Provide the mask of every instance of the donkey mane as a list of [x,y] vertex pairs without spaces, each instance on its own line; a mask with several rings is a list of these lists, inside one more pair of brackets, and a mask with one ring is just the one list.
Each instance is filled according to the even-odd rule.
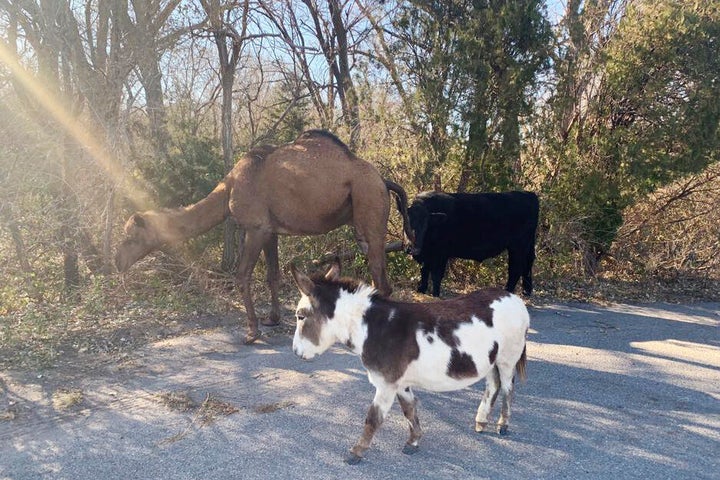
[[373,288],[361,281],[348,277],[342,277],[334,280],[326,279],[324,275],[317,273],[310,276],[310,277],[319,288],[343,290],[352,294],[358,293],[361,289],[366,288],[371,291],[370,298],[374,299],[379,296],[378,292]]

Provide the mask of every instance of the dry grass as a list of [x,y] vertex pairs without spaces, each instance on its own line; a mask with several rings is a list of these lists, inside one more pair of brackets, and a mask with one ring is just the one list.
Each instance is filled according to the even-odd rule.
[[157,401],[171,410],[178,412],[188,412],[192,413],[192,419],[187,427],[173,436],[164,439],[159,442],[159,445],[166,445],[174,443],[184,438],[195,428],[201,428],[213,423],[220,417],[228,416],[232,414],[236,413],[240,410],[230,403],[220,400],[209,393],[206,394],[202,402],[196,402],[191,396],[189,392],[165,392],[155,396]]
[[282,401],[268,404],[264,404],[258,405],[253,408],[253,413],[263,414],[272,413],[279,410],[291,407],[296,405],[296,403],[291,401]]
[[68,410],[79,405],[83,402],[84,396],[82,390],[69,388],[59,388],[52,394],[51,401],[54,409],[60,411]]
[[209,393],[206,394],[202,402],[198,402],[193,399],[189,392],[174,392],[164,392],[155,396],[157,401],[171,410],[178,412],[189,412],[193,413],[193,422],[202,425],[206,425],[213,422],[217,418],[221,416],[226,416],[239,412],[238,408],[231,404],[218,399],[213,396]]

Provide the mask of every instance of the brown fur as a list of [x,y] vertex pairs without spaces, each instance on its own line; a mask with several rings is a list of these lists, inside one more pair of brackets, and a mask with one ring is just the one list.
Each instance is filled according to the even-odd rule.
[[241,157],[233,169],[206,198],[193,205],[171,210],[151,211],[133,214],[125,225],[126,237],[117,249],[116,266],[121,273],[144,256],[166,244],[178,242],[205,232],[220,223],[228,216],[232,216],[245,231],[246,238],[239,262],[237,276],[248,318],[248,342],[254,341],[259,332],[250,289],[251,275],[261,250],[266,256],[272,304],[268,325],[279,322],[279,302],[277,296],[279,273],[277,246],[278,235],[312,235],[326,233],[345,224],[352,224],[360,246],[366,254],[374,286],[384,295],[392,293],[387,278],[384,246],[389,209],[389,190],[398,195],[397,203],[403,218],[405,233],[410,232],[407,216],[407,200],[404,192],[397,184],[384,180],[373,166],[352,154],[346,146],[333,135],[323,131],[312,130],[301,135],[295,142],[278,147],[260,147]]

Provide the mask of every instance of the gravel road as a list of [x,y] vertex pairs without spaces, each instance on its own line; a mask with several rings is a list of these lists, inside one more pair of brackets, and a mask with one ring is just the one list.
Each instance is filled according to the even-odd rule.
[[517,385],[509,435],[473,432],[474,414],[482,392],[482,383],[463,391],[438,394],[419,391],[419,416],[425,432],[418,454],[408,456],[400,453],[408,431],[398,405],[394,406],[362,463],[353,467],[343,463],[343,455],[360,434],[364,416],[373,394],[359,359],[339,346],[308,363],[293,356],[289,335],[268,336],[253,346],[243,346],[240,326],[158,341],[122,359],[110,358],[90,368],[82,363],[42,372],[0,372],[0,479],[306,479],[497,479],[670,478],[720,479],[720,302],[688,305],[655,304],[602,306],[583,304],[552,305],[531,308],[528,381]]

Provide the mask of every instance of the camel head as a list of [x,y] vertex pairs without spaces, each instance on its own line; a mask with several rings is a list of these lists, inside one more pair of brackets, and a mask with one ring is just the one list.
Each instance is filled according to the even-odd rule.
[[119,272],[124,272],[136,262],[157,248],[163,243],[159,238],[155,222],[152,221],[152,215],[146,213],[135,213],[129,218],[124,227],[125,236],[121,243],[118,245],[115,257],[115,265]]

